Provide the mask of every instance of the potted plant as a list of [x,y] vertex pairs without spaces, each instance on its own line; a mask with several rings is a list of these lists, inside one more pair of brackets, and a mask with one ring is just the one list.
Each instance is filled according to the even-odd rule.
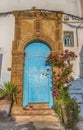
[[11,82],[7,82],[2,85],[0,85],[0,117],[6,117],[10,115],[12,105],[14,101],[17,103],[17,97],[18,91],[19,93],[17,86],[13,83]]

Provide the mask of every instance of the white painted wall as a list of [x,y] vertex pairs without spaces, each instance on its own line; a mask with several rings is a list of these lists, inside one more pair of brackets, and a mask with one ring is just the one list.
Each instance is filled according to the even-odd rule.
[[[83,45],[83,27],[82,29],[78,28],[78,34],[76,34],[76,28],[68,26],[69,25],[63,24],[63,31],[73,31],[74,33],[74,47],[64,47],[64,51],[65,49],[73,51],[77,54],[77,56],[76,60],[73,61],[73,73],[74,71],[73,76],[76,78],[80,77],[80,73],[81,74],[82,78],[83,77],[83,73],[80,72],[83,72],[83,67],[82,69],[82,66],[80,69],[80,66],[83,61],[82,56],[83,58],[83,47],[82,49]],[[75,21],[71,20],[68,22],[68,23],[77,27],[78,26],[80,25],[80,21],[79,23],[78,20],[77,23],[73,23],[71,22],[77,22]],[[81,51],[81,55],[80,57],[80,53]],[[77,39],[78,36],[78,41]],[[81,26],[83,26],[82,24]]]
[[14,16],[12,15],[8,15],[8,16],[0,18],[0,48],[2,48],[3,58],[2,57],[2,62],[1,77],[1,81],[4,81],[2,82],[10,80],[10,72],[7,70],[10,66],[11,68],[11,54],[12,42],[14,38]]
[[80,0],[13,0],[15,1],[9,0],[0,0],[0,12],[6,11],[19,10],[31,9],[34,5],[36,8],[43,9],[56,10],[63,11],[67,13],[73,14],[76,15],[81,16],[81,10],[80,3],[79,5]]
[[[46,0],[18,0],[14,0],[14,2],[11,0],[0,0],[0,12],[18,10],[25,10],[30,9],[34,6],[40,9],[45,9],[54,10],[63,11],[67,13],[72,14],[79,16],[81,16],[81,8],[79,2],[81,1],[77,0]],[[1,82],[7,81],[10,80],[11,72],[10,72],[7,70],[10,66],[11,68],[11,54],[12,42],[14,38],[14,30],[15,20],[13,15],[7,15],[9,16],[0,17],[0,48],[2,48],[3,58],[2,64],[1,77]],[[79,28],[78,32],[79,36],[78,37],[79,41],[79,45],[77,48],[76,43],[76,30],[67,26],[63,24],[63,31],[66,30],[73,30],[74,32],[74,37],[75,47],[73,48],[66,48],[76,52],[79,55],[81,47],[82,47],[83,42],[83,38],[82,33],[83,35],[83,29],[80,30]],[[80,71],[79,66],[80,58],[78,55],[78,59],[74,63],[74,69],[77,76],[78,76]]]

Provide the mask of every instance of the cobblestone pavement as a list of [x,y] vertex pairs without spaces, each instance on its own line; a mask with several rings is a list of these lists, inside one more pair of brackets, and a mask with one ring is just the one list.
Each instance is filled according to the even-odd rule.
[[45,122],[47,121],[35,121],[37,122],[33,121],[28,122],[30,121],[21,121],[17,122],[15,121],[10,118],[5,118],[7,119],[1,119],[0,122],[0,130],[63,130],[63,129],[59,122],[49,121]]

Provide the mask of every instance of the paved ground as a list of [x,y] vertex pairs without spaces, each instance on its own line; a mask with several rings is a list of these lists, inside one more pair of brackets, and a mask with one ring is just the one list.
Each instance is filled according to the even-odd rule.
[[59,122],[49,121],[18,121],[18,122],[13,120],[9,118],[5,118],[7,119],[1,119],[0,122],[0,130],[64,130],[62,126]]
[[[50,121],[26,121],[28,120],[24,121],[15,121],[15,120],[11,118],[7,118],[5,119],[0,119],[0,130],[64,130],[63,126],[58,122]],[[83,130],[83,121],[80,121],[78,124],[78,129],[76,127],[76,130],[82,130]]]
[[78,129],[79,130],[83,130],[83,121],[79,121],[78,125],[77,123]]

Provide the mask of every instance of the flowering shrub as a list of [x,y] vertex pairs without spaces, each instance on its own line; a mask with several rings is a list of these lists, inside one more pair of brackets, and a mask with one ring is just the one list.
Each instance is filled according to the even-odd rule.
[[72,73],[72,69],[73,65],[71,62],[71,61],[76,59],[77,55],[73,52],[71,51],[65,50],[65,52],[57,54],[58,53],[51,53],[47,59],[46,62],[48,64],[52,64],[53,68],[53,94],[55,97],[55,105],[56,111],[59,116],[63,121],[66,127],[69,128],[73,128],[73,127],[77,122],[78,121],[79,109],[78,105],[75,99],[71,99],[69,95],[68,91],[70,84],[74,79],[71,74]]

